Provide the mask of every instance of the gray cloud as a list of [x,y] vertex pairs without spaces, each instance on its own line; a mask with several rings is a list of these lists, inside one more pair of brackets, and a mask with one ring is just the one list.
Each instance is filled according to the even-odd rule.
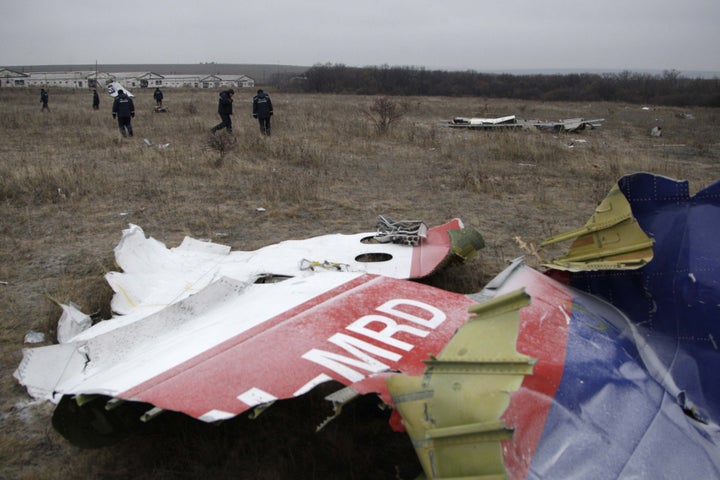
[[224,63],[260,63],[306,65],[330,62],[351,65],[398,65],[485,70],[559,68],[712,70],[720,72],[720,3],[715,0],[690,0],[683,2],[664,0],[607,0],[591,2],[560,0],[516,0],[512,2],[496,0],[457,0],[443,3],[420,0],[368,0],[351,2],[270,0],[263,3],[185,0],[149,2],[130,0],[116,4],[73,1],[28,0],[21,2],[4,2],[0,10],[0,65],[24,65],[86,63],[192,63],[212,61]]

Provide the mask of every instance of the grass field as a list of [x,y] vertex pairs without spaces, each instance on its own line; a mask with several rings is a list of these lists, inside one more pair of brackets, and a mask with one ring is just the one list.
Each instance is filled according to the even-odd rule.
[[[39,90],[0,90],[0,333],[0,479],[111,478],[196,478],[200,476],[251,479],[300,478],[413,478],[420,471],[406,436],[389,432],[384,411],[379,413],[367,398],[318,435],[311,429],[328,411],[319,394],[265,412],[258,423],[241,418],[218,430],[177,419],[160,421],[148,432],[109,449],[85,450],[71,446],[51,427],[52,404],[33,402],[11,375],[20,362],[24,336],[30,330],[43,332],[52,344],[60,310],[54,301],[75,304],[98,319],[110,317],[111,291],[102,276],[115,268],[113,250],[128,223],[138,224],[151,236],[173,248],[187,235],[229,245],[236,250],[251,250],[286,239],[373,230],[377,214],[397,219],[418,219],[435,226],[457,216],[482,233],[487,247],[466,266],[456,267],[426,280],[431,284],[462,293],[476,292],[511,259],[523,254],[514,237],[537,244],[547,236],[582,225],[620,176],[641,170],[689,181],[692,193],[720,178],[720,112],[715,109],[648,108],[616,103],[544,103],[476,98],[413,97],[392,99],[405,113],[385,134],[378,134],[371,113],[376,97],[271,93],[275,110],[272,138],[263,137],[251,115],[252,91],[240,91],[235,97],[234,134],[208,132],[217,122],[217,90],[165,90],[166,113],[153,113],[152,89],[136,91],[135,138],[122,139],[110,114],[111,99],[103,96],[99,111],[92,110],[90,92],[50,89],[50,113],[40,111]],[[569,134],[529,131],[476,131],[448,129],[438,122],[457,116],[500,116],[514,114],[528,119],[605,118],[602,128]],[[650,137],[651,127],[661,125],[663,137]]]

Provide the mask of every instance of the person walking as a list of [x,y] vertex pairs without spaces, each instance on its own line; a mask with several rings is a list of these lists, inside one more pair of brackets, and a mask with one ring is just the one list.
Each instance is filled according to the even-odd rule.
[[156,106],[158,107],[162,107],[163,95],[163,94],[159,88],[160,87],[156,88],[154,92],[153,97],[156,102]]
[[233,112],[233,98],[235,91],[232,89],[220,92],[218,103],[218,113],[221,119],[220,123],[211,129],[211,133],[213,133],[226,127],[228,133],[232,133],[232,123],[231,116]]
[[40,100],[42,104],[41,112],[47,110],[49,113],[50,111],[48,104],[49,100],[49,96],[47,92],[44,88],[41,88],[40,96]]
[[115,98],[112,109],[112,115],[114,119],[117,118],[119,130],[122,136],[126,137],[128,134],[131,138],[133,135],[133,131],[131,123],[131,119],[135,116],[134,104],[132,99],[121,89]]
[[93,99],[92,106],[94,110],[98,110],[100,102],[99,95],[96,89],[93,89]]
[[265,136],[270,136],[271,132],[271,125],[270,118],[273,114],[273,106],[270,97],[261,89],[259,89],[253,99],[253,117],[258,119],[261,131]]

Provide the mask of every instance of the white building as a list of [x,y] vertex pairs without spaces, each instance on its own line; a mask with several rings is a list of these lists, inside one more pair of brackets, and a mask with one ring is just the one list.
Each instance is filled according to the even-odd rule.
[[0,88],[5,87],[21,87],[26,85],[25,80],[27,76],[26,74],[9,69],[5,68],[0,68]]
[[211,88],[232,87],[245,88],[254,86],[254,80],[244,75],[221,75],[218,74],[214,75],[208,75],[201,78],[200,83],[202,88]]
[[110,76],[103,72],[86,71],[64,72],[32,72],[24,73],[5,68],[0,68],[0,87],[52,87],[73,88],[94,88],[97,86],[104,86]]
[[89,78],[95,75],[96,72],[78,71],[76,72],[34,72],[28,73],[25,82],[26,86],[35,86],[46,87],[48,86],[70,88],[89,88]]
[[119,72],[110,74],[113,80],[125,85],[129,88],[154,88],[163,86],[163,76],[154,72]]
[[254,87],[255,81],[245,75],[208,75],[204,74],[164,75],[153,72],[121,72],[113,73],[89,71],[57,72],[19,72],[9,69],[0,67],[0,87],[37,87],[86,88],[102,88],[110,82],[116,81],[130,88],[182,87],[197,88],[244,87]]
[[253,80],[245,75],[214,75],[213,77],[219,79],[220,85],[218,86],[226,87],[254,87],[254,80]]
[[173,88],[181,87],[200,88],[202,85],[202,78],[206,75],[190,75],[172,74],[164,75],[162,81],[164,87]]

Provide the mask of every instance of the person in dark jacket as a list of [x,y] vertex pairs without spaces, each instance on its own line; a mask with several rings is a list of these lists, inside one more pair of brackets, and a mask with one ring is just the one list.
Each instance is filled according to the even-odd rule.
[[92,105],[93,109],[98,110],[100,102],[99,95],[96,89],[93,89],[93,101]]
[[253,99],[253,117],[259,120],[260,129],[263,134],[270,136],[271,132],[271,127],[270,118],[273,114],[273,106],[270,97],[261,89],[259,89],[256,96]]
[[42,105],[41,111],[45,111],[46,109],[49,113],[50,111],[48,104],[49,98],[47,91],[43,89],[41,89],[40,98]]
[[232,89],[220,92],[218,104],[218,113],[221,119],[220,123],[211,129],[211,133],[213,133],[224,128],[230,133],[232,132],[232,122],[231,118],[233,105],[233,98],[235,91]]
[[112,109],[112,114],[113,118],[117,118],[119,128],[122,136],[126,137],[126,129],[128,136],[133,137],[133,131],[131,123],[131,120],[135,115],[133,100],[122,90],[118,90],[118,94],[115,98]]
[[163,94],[159,88],[156,88],[153,97],[156,102],[157,107],[162,107],[163,95]]

